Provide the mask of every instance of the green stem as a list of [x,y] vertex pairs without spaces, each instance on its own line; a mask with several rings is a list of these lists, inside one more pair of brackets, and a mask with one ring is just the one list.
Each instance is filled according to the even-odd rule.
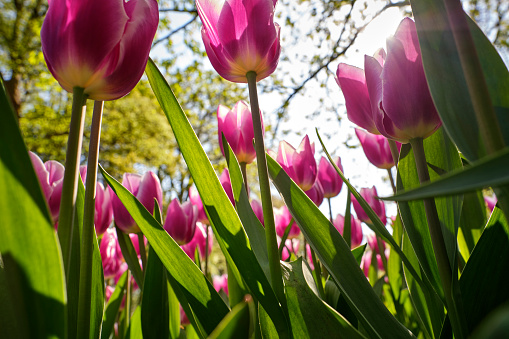
[[73,226],[74,220],[78,186],[79,166],[80,160],[86,107],[85,105],[87,96],[84,92],[84,88],[75,87],[73,90],[73,99],[71,120],[66,154],[65,169],[62,190],[58,226],[58,234],[61,248],[66,279],[68,281],[70,268],[69,270],[72,243]]
[[347,200],[347,204],[345,212],[343,230],[343,237],[345,240],[349,248],[351,248],[352,229],[351,226],[351,195],[350,191],[348,191]]
[[140,233],[137,233],[138,239],[139,250],[142,263],[142,268],[144,273],[145,273],[147,261],[146,251],[143,233],[142,232],[138,232]]
[[387,169],[388,175],[390,180],[391,186],[393,190],[393,191],[395,195],[397,188],[396,190],[396,186],[392,175],[391,169]]
[[78,311],[78,337],[85,338],[89,338],[92,291],[92,273],[93,247],[93,241],[97,241],[94,230],[95,201],[96,191],[98,161],[103,105],[103,101],[95,101],[94,106],[89,147],[89,154],[87,166],[87,171],[84,210],[82,238],[82,251],[80,255],[80,279]]
[[331,198],[327,198],[328,200],[329,213],[330,217],[330,221],[332,224],[333,220],[333,217],[331,203]]
[[397,168],[398,163],[399,159],[399,151],[398,149],[395,141],[390,139],[387,139],[390,147],[391,155],[392,155],[395,166]]
[[247,165],[245,162],[241,162],[243,163],[240,163],[241,170],[245,187],[246,191],[246,193],[248,196],[249,198],[249,189],[247,177]]
[[251,71],[246,74],[248,82],[255,141],[255,146],[259,179],[260,189],[264,219],[265,231],[272,287],[281,304],[286,304],[279,257],[273,211],[265,150],[263,136],[256,84],[256,73]]
[[[456,338],[466,338],[468,332],[466,323],[466,319],[462,313],[458,312],[453,296],[452,283],[452,270],[449,261],[436,206],[434,198],[423,199],[427,221],[432,243],[445,296],[447,309],[453,330]],[[422,137],[410,140],[414,154],[419,180],[422,185],[430,180]]]

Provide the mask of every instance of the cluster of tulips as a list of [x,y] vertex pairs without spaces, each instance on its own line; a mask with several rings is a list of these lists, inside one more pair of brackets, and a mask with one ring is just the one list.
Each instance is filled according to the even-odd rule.
[[[384,49],[365,57],[364,70],[342,63],[336,69],[337,82],[345,98],[348,118],[357,125],[356,134],[370,163],[388,172],[398,205],[398,214],[391,218],[392,234],[388,229],[384,202],[378,198],[375,187],[357,190],[344,176],[340,158],[332,159],[318,134],[325,155],[316,165],[315,146],[306,135],[297,149],[281,140],[277,153],[265,150],[263,121],[256,84],[276,71],[281,52],[279,24],[273,22],[277,0],[196,0],[196,8],[201,21],[204,46],[212,66],[225,80],[248,84],[250,103],[238,102],[232,110],[220,104],[217,110],[219,143],[228,167],[218,177],[165,78],[148,56],[158,23],[158,3],[154,0],[51,0],[41,31],[42,48],[48,68],[63,88],[74,95],[65,166],[54,161],[43,162],[36,154],[27,152],[13,116],[7,114],[0,132],[0,170],[0,234],[0,338],[54,337],[239,338],[409,338],[466,337],[491,338],[507,335],[507,279],[499,279],[509,264],[509,199],[506,176],[501,169],[509,162],[504,115],[509,108],[499,88],[506,88],[509,72],[486,37],[465,15],[458,0],[410,0],[416,19],[404,18]],[[99,149],[104,100],[118,100],[134,88],[144,71],[173,132],[194,181],[186,201],[170,200],[164,219],[161,183],[154,173],[124,174],[121,184],[99,166]],[[87,100],[94,100],[87,167],[80,167],[85,111]],[[345,214],[325,216],[317,207],[339,194],[343,186],[348,188]],[[215,245],[225,255],[226,273],[211,278],[207,258]],[[252,199],[246,172],[256,158],[260,198]],[[480,188],[492,186],[500,200],[489,197],[487,211]],[[281,204],[273,202],[270,179],[282,197]],[[4,91],[0,91],[0,107],[10,110]],[[457,83],[443,85],[450,72]],[[363,234],[362,222],[375,233]],[[105,184],[97,181],[99,167]],[[478,59],[474,51],[484,48]]]

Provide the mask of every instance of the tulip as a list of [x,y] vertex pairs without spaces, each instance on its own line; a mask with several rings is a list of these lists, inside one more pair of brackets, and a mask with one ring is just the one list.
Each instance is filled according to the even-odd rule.
[[311,189],[305,191],[305,194],[316,204],[314,205],[320,206],[322,203],[324,199],[324,190],[321,184],[317,179]]
[[264,218],[262,204],[257,200],[255,200],[253,199],[250,204],[252,208],[254,213],[261,223],[263,226],[264,224]]
[[379,245],[377,237],[374,233],[371,233],[367,235],[367,241],[368,245],[375,253],[379,254],[386,251],[386,248],[385,241],[384,241],[380,239],[380,243],[381,245],[382,251],[380,251]]
[[[297,255],[300,245],[300,241],[297,239],[286,239],[284,247],[282,251],[281,260],[286,260],[290,258],[291,254],[292,253],[296,255]],[[278,238],[278,246],[282,245],[281,244],[281,240],[282,239]]]
[[[220,148],[224,155],[222,135],[223,133],[229,145],[236,156],[239,163],[252,163],[256,156],[255,149],[253,143],[254,136],[252,116],[251,112],[247,104],[243,101],[238,101],[232,110],[228,110],[230,109],[220,104],[217,110],[218,128],[218,135]],[[261,131],[264,131],[263,126]],[[260,119],[262,116],[260,113]]]
[[410,18],[404,18],[400,24],[394,36],[387,40],[387,56],[385,63],[365,55],[365,74],[375,125],[379,132],[386,137],[406,144],[412,139],[428,137],[436,131],[442,124],[435,107],[425,77],[415,24]]
[[121,250],[119,245],[115,230],[112,228],[108,228],[104,234],[100,242],[100,253],[102,260],[104,275],[104,279],[109,279],[114,277],[120,272],[123,261]]
[[228,276],[225,274],[224,274],[220,276],[214,276],[213,279],[213,283],[214,289],[218,292],[221,290],[223,290],[227,296],[228,294]]
[[56,161],[52,160],[43,163],[41,159],[33,152],[29,152],[30,158],[45,198],[49,208],[50,214],[55,224],[58,220],[62,190],[64,172],[65,170],[63,165]]
[[197,207],[198,213],[197,221],[198,221],[204,224],[209,224],[209,221],[205,211],[204,208],[203,204],[198,191],[195,186],[191,186],[189,189],[189,199],[193,205]]
[[[205,257],[207,245],[207,226],[197,221],[195,233],[193,239],[188,243],[182,246],[181,247],[184,252],[192,259],[194,260],[196,247],[198,249],[201,257]],[[211,229],[212,228],[208,228],[208,234],[209,232],[208,241],[208,256],[211,253],[213,244],[213,233]]]
[[173,199],[168,207],[165,221],[163,227],[180,246],[188,243],[193,239],[196,227],[197,217],[197,208],[189,201],[185,202],[181,205],[178,199]]
[[493,210],[497,203],[497,198],[494,194],[490,196],[484,196],[484,199],[485,203],[490,211],[490,212],[493,211]]
[[[139,258],[140,254],[139,238],[138,234],[130,233],[129,236],[134,248],[137,255]],[[147,243],[147,239],[142,235],[145,246],[146,248]]]
[[[284,205],[279,208],[274,210],[275,226],[277,235],[282,238],[284,234],[292,219],[292,217],[290,213],[285,205]],[[296,237],[300,234],[300,229],[297,224],[293,221],[288,235],[288,239]]]
[[306,244],[306,250],[308,262],[310,266],[311,270],[314,270],[314,264],[312,259],[312,255],[311,248],[309,244]]
[[280,142],[276,160],[295,183],[304,191],[311,189],[315,181],[317,174],[317,166],[314,157],[314,143],[310,143],[308,136],[306,135],[301,142],[297,150],[285,141]]
[[[320,183],[323,189],[325,198],[331,198],[336,196],[340,193],[343,183],[341,178],[335,169],[326,158],[322,156],[320,160],[318,168],[317,179]],[[338,167],[343,173],[343,169],[340,158],[336,157],[334,161]]]
[[[123,176],[122,185],[132,193],[152,215],[154,209],[154,198],[158,200],[159,206],[162,206],[162,190],[160,182],[156,175],[150,171],[141,176],[136,174],[126,173]],[[142,232],[134,221],[118,197],[111,191],[112,199],[113,212],[115,223],[124,233],[137,233]]]
[[234,82],[243,83],[247,82],[246,74],[251,71],[255,72],[257,81],[261,80],[273,73],[277,66],[280,53],[280,27],[273,22],[274,8],[277,0],[254,0],[250,1],[230,0],[196,0],[196,6],[203,25],[202,30],[202,36],[206,51],[210,61],[215,70],[225,79]]
[[[355,248],[361,244],[363,237],[362,228],[360,220],[356,219],[351,215],[351,248]],[[344,216],[338,214],[336,218],[333,220],[333,224],[342,236],[343,235],[344,229],[344,220],[345,222]]]
[[[387,221],[386,216],[385,209],[385,205],[383,201],[378,199],[377,191],[374,186],[371,188],[361,188],[360,194],[373,210],[380,219],[385,226]],[[352,203],[358,219],[366,223],[373,223],[368,216],[354,196],[352,194]]]
[[225,168],[222,173],[219,179],[221,184],[232,204],[235,205],[235,202],[231,183],[228,169]]
[[[355,129],[356,134],[359,140],[365,154],[367,158],[372,164],[378,168],[383,169],[389,169],[393,167],[394,163],[388,140],[384,136],[372,134],[359,129]],[[401,147],[401,143],[396,142],[399,151]]]
[[120,98],[133,89],[143,74],[159,19],[157,2],[153,0],[132,0],[127,2],[123,0],[51,0],[41,31],[42,50],[49,70],[66,91],[72,92],[74,87],[82,87],[89,98],[95,100],[112,100]]

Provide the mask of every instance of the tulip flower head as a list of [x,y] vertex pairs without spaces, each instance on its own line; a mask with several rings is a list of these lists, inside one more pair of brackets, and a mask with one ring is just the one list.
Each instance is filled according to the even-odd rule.
[[165,221],[163,227],[180,246],[188,243],[193,239],[196,227],[197,217],[198,212],[196,207],[189,201],[185,202],[181,205],[178,199],[173,199],[168,207]]
[[196,206],[198,211],[198,216],[197,221],[198,221],[204,224],[209,224],[209,221],[205,211],[204,208],[201,198],[198,191],[195,186],[191,186],[189,189],[189,200],[190,200],[192,204]]
[[493,210],[497,203],[497,198],[494,194],[490,196],[484,196],[484,200],[490,212],[493,211]]
[[242,83],[247,83],[246,74],[251,71],[255,72],[257,82],[273,73],[278,64],[280,52],[280,27],[273,22],[275,4],[278,0],[252,0],[248,1],[236,0],[196,0],[196,6],[203,25],[202,30],[202,36],[206,51],[210,61],[215,70],[225,79],[233,82]]
[[314,157],[314,143],[310,143],[308,135],[306,135],[301,142],[297,150],[285,141],[280,142],[276,160],[295,183],[304,191],[311,189],[317,177],[317,166]]
[[[355,129],[356,134],[359,140],[365,154],[367,158],[372,164],[378,168],[383,169],[389,169],[393,167],[394,163],[392,155],[387,138],[381,135],[377,135],[369,133],[359,129]],[[396,142],[399,150],[401,147],[401,143]]]
[[127,2],[123,0],[51,0],[41,31],[42,50],[49,70],[66,91],[72,92],[74,87],[81,87],[91,100],[112,100],[120,98],[133,89],[143,74],[159,20],[157,0],[132,0]]
[[[374,186],[371,188],[361,188],[360,194],[378,216],[384,225],[385,225],[387,221],[385,209],[385,205],[383,201],[378,199],[377,191]],[[353,206],[358,218],[362,221],[366,223],[373,223],[368,216],[354,196],[352,194],[352,202]]]
[[381,252],[385,252],[386,248],[385,241],[384,241],[380,239],[380,243],[382,248],[382,251],[380,251],[380,249],[378,241],[376,235],[373,233],[369,233],[367,236],[367,241],[368,245],[372,250],[375,253],[380,254]]
[[225,274],[224,274],[220,276],[214,276],[213,279],[213,284],[214,288],[218,293],[222,290],[224,291],[227,296],[228,294],[228,276]]
[[[274,213],[275,223],[276,232],[279,237],[283,237],[286,230],[292,219],[292,217],[287,207],[284,205],[277,209],[274,209]],[[300,233],[300,229],[294,221],[290,227],[290,230],[288,236],[288,240],[297,237]]]
[[[325,198],[331,198],[336,196],[340,193],[343,183],[341,178],[335,169],[326,158],[322,156],[320,160],[318,168],[317,181],[319,181],[323,189]],[[338,168],[343,172],[343,168],[339,157],[336,157],[336,159],[333,159]]]
[[384,61],[365,55],[365,76],[371,104],[374,123],[379,133],[386,137],[406,144],[413,138],[426,138],[435,132],[442,124],[435,107],[425,77],[415,23],[409,18],[404,18],[400,24],[394,36],[387,40],[387,57]]
[[[362,228],[360,220],[355,219],[352,214],[351,219],[351,248],[355,248],[361,244],[363,237]],[[343,215],[338,214],[336,218],[333,220],[333,224],[342,236],[343,235],[344,229],[344,223],[345,219]]]
[[253,199],[250,204],[252,208],[254,213],[257,217],[258,218],[262,225],[264,225],[264,221],[263,208],[262,204],[257,200],[255,200]]
[[60,206],[64,173],[65,170],[63,165],[56,161],[51,160],[44,163],[42,161],[35,153],[29,151],[29,155],[43,193],[47,203],[54,223],[58,221]]
[[[139,238],[138,234],[130,233],[129,236],[132,243],[135,251],[138,257],[140,257],[140,253]],[[145,246],[147,245],[147,239],[142,235]]]
[[[283,247],[281,258],[284,261],[290,258],[291,254],[292,253],[296,255],[297,255],[300,245],[300,241],[297,239],[287,239],[285,242],[284,249]],[[278,243],[278,248],[281,244],[281,239],[279,238],[277,239]]]
[[[162,190],[160,182],[156,175],[150,171],[141,176],[137,174],[125,173],[123,176],[122,185],[130,191],[143,205],[152,214],[154,210],[154,198],[158,200],[159,206],[162,206]],[[111,191],[113,212],[115,223],[124,233],[138,233],[141,231],[138,226],[134,221],[127,210],[115,193]]]
[[211,228],[208,228],[209,234],[207,238],[207,226],[197,221],[195,233],[193,239],[188,243],[182,246],[181,247],[186,254],[194,261],[196,248],[198,248],[201,258],[205,257],[207,246],[207,239],[208,239],[208,254],[210,254],[212,250],[213,242],[213,232]]
[[[239,162],[248,164],[253,162],[256,157],[256,152],[253,143],[254,136],[252,116],[251,112],[247,104],[243,101],[238,101],[232,110],[228,110],[230,109],[220,104],[217,110],[218,128],[218,135],[220,148],[224,155],[222,135],[223,133]],[[263,122],[262,123],[262,131],[264,131]]]
[[104,275],[105,279],[109,279],[114,277],[120,272],[123,261],[122,253],[120,248],[115,230],[113,228],[109,228],[104,234],[101,240],[99,248],[102,260]]
[[316,206],[320,206],[322,203],[324,199],[324,190],[319,180],[315,180],[315,182],[312,187],[312,188],[306,191],[305,192],[306,195],[314,202]]
[[235,199],[234,201],[233,191],[230,178],[228,169],[225,168],[222,173],[219,179],[221,184],[232,204],[235,205]]

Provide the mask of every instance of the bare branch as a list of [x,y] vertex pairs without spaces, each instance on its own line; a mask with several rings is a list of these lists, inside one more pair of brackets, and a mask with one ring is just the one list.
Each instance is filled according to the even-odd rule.
[[196,13],[192,18],[181,26],[173,30],[165,36],[157,40],[153,43],[152,48],[153,48],[158,44],[168,39],[172,36],[180,31],[185,29],[191,24],[198,18],[198,15]]

